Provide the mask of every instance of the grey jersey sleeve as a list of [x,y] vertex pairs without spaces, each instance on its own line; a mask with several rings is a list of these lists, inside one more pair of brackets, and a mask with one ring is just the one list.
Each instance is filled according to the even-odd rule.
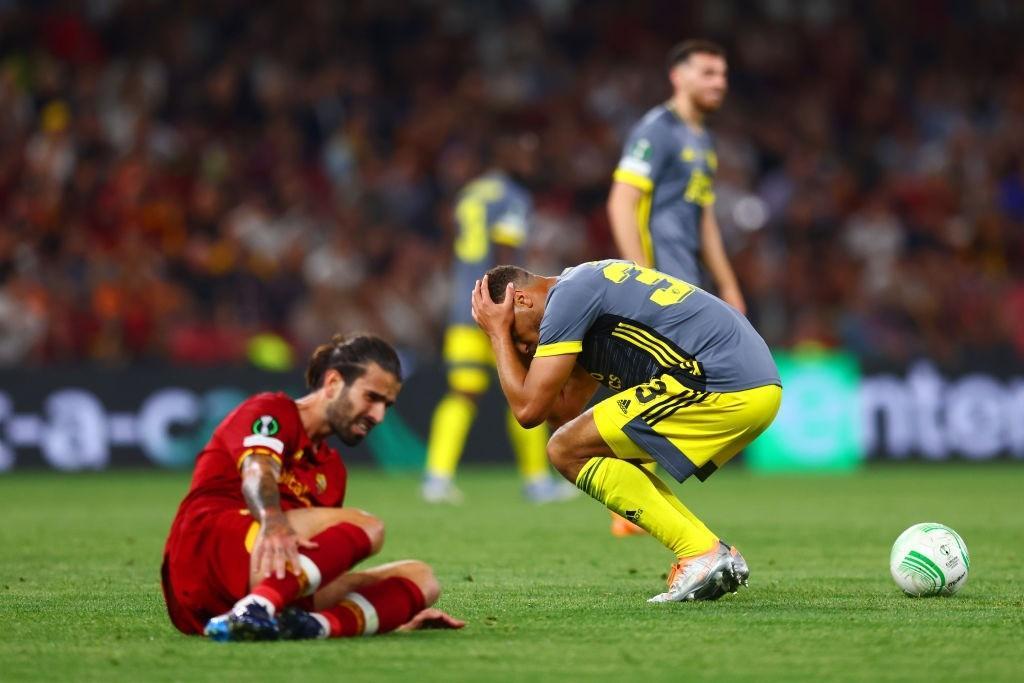
[[621,157],[613,175],[613,179],[633,186],[646,192],[652,192],[659,173],[671,154],[670,144],[654,117],[648,115],[632,129],[627,140]]
[[584,336],[598,316],[601,301],[600,290],[580,278],[571,276],[559,280],[550,292],[541,322],[538,345],[533,357],[540,357],[579,353],[582,349]]

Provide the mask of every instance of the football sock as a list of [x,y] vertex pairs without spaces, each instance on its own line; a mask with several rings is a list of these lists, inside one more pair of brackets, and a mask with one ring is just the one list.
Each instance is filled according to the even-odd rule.
[[550,477],[546,448],[550,433],[546,423],[530,429],[523,428],[516,419],[513,412],[509,410],[506,417],[508,436],[516,456],[519,471],[523,479],[528,482]]
[[349,594],[336,606],[322,610],[314,615],[325,619],[330,629],[329,637],[347,637],[385,633],[393,630],[410,620],[425,607],[425,600],[421,590],[415,582],[404,577],[391,577],[361,588]]
[[685,517],[697,528],[711,537],[716,537],[693,512],[689,510],[686,506],[663,481],[652,472],[652,468],[644,467],[648,478],[665,500],[681,514]]
[[691,557],[704,553],[719,540],[702,524],[696,525],[674,505],[669,502],[663,494],[652,482],[649,474],[637,465],[611,457],[596,457],[588,460],[580,472],[575,483],[583,491],[617,513],[641,527],[673,552],[677,558]]
[[[622,536],[642,533],[635,529],[635,525],[614,512],[610,511],[612,519],[612,531],[613,535],[618,535]],[[657,469],[657,462],[653,461],[639,465],[650,474],[655,474]]]
[[435,410],[432,420],[427,452],[426,472],[430,475],[449,479],[453,477],[462,453],[468,432],[476,414],[476,403],[467,396],[450,391],[440,402]]
[[303,548],[300,555],[301,573],[297,575],[289,572],[281,580],[274,576],[265,578],[252,588],[249,596],[242,600],[255,596],[264,600],[259,603],[265,606],[267,602],[272,605],[271,616],[301,595],[312,594],[323,584],[328,583],[370,554],[371,544],[369,537],[361,527],[350,523],[340,523],[328,528],[311,539],[319,545],[315,548]]

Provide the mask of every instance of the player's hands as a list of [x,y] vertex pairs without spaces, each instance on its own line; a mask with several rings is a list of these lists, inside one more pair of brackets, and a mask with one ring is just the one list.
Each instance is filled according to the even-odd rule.
[[300,536],[294,530],[283,512],[277,511],[266,515],[262,523],[252,551],[253,567],[256,575],[265,578],[273,575],[280,579],[284,578],[288,570],[297,575],[302,572],[299,560],[299,548],[316,548],[318,544]]
[[408,631],[428,629],[460,629],[464,627],[467,622],[455,618],[440,610],[435,608],[428,608],[421,611],[417,614],[408,622],[398,627],[397,631]]
[[490,336],[498,334],[508,333],[512,326],[514,318],[513,304],[514,300],[514,285],[510,282],[506,289],[504,300],[500,303],[495,303],[491,298],[488,287],[488,278],[486,274],[482,280],[477,280],[471,297],[472,315],[477,324]]

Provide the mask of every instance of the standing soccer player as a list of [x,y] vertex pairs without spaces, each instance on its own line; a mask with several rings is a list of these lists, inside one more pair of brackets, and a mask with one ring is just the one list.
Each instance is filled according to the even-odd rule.
[[381,549],[384,528],[380,519],[360,510],[343,507],[348,474],[339,453],[325,442],[332,433],[348,446],[357,444],[381,421],[402,387],[399,360],[391,346],[375,336],[336,337],[315,350],[305,375],[311,393],[295,401],[283,393],[262,393],[247,399],[221,422],[197,458],[191,488],[179,508],[167,539],[161,573],[163,591],[171,622],[184,634],[204,634],[216,640],[259,640],[339,637],[383,633],[401,627],[441,626],[459,628],[462,623],[429,606],[439,598],[440,588],[429,566],[419,561],[401,561],[350,573],[352,566]]
[[[736,549],[724,543],[655,476],[640,465],[656,461],[680,483],[692,475],[704,481],[770,425],[779,407],[782,393],[779,375],[767,345],[739,311],[687,282],[624,260],[605,260],[568,268],[559,277],[542,277],[513,266],[493,268],[473,290],[473,316],[488,335],[495,354],[501,386],[518,420],[527,427],[548,420],[559,426],[546,448],[552,464],[570,481],[611,510],[640,526],[675,554],[666,591],[651,598],[651,602],[715,599],[747,582],[748,565]],[[599,382],[617,393],[581,413]]]
[[[727,257],[713,208],[714,199],[713,178],[718,164],[710,136],[705,128],[705,117],[721,107],[727,88],[725,51],[712,41],[689,40],[674,46],[668,56],[668,75],[674,91],[669,101],[650,110],[630,133],[614,176],[607,208],[613,235],[621,257],[697,285],[702,283],[701,263],[709,271],[720,297],[745,314],[745,302]],[[643,532],[619,516],[612,515],[611,533],[621,537]]]
[[[469,302],[465,296],[488,269],[501,262],[521,261],[528,234],[532,201],[523,182],[536,172],[537,142],[535,135],[505,128],[493,143],[494,168],[471,182],[459,193],[454,212],[458,231],[455,239],[452,279],[452,298],[443,349],[447,370],[448,391],[434,411],[428,443],[426,470],[420,494],[429,503],[461,503],[462,495],[454,483],[455,473],[481,397],[490,384],[494,361],[487,338],[473,322]],[[524,495],[530,501],[542,503],[574,496],[576,492],[551,476],[544,447],[550,434],[544,426],[529,430],[522,428],[509,411],[507,418],[507,430],[524,484]]]
[[614,238],[622,258],[657,270],[696,285],[702,284],[701,263],[709,272],[719,297],[744,314],[745,303],[724,248],[713,208],[715,197],[713,182],[717,161],[710,136],[705,127],[705,117],[720,108],[727,90],[727,67],[724,50],[714,42],[691,39],[677,45],[669,52],[667,72],[674,91],[669,101],[650,110],[629,134],[622,157],[614,173],[608,204],[608,213]]

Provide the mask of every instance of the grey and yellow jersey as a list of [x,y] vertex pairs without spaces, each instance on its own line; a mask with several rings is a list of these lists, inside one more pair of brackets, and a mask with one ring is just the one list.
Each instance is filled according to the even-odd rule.
[[658,270],[693,283],[700,283],[701,221],[705,210],[710,210],[714,202],[713,176],[717,168],[717,160],[710,136],[706,131],[692,129],[669,105],[661,105],[651,110],[631,131],[614,174],[614,180],[634,186],[644,192],[637,216],[645,258]]
[[780,376],[768,347],[743,315],[716,297],[684,281],[628,261],[608,260],[586,263],[564,270],[548,294],[535,357],[577,353],[579,362],[597,381],[614,390],[627,389],[668,373],[688,387],[702,391],[721,392],[739,391],[772,384],[781,386]]
[[456,201],[454,213],[457,230],[454,246],[454,259],[452,271],[452,298],[448,324],[476,325],[471,316],[470,297],[475,281],[482,278],[489,269],[495,266],[494,245],[503,245],[517,249],[511,261],[521,261],[522,248],[527,238],[532,201],[528,192],[504,173],[495,171],[475,179],[460,191]]

